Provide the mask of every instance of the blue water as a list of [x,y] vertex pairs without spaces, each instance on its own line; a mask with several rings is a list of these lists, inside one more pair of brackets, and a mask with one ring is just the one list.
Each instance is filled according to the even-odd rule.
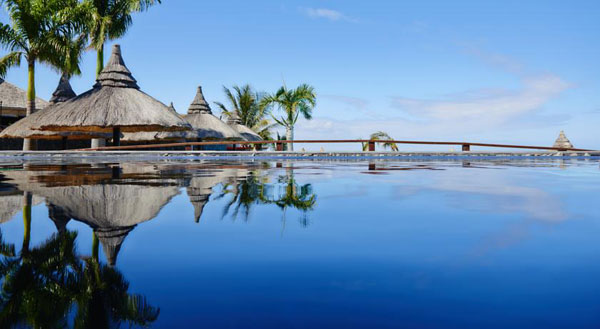
[[[149,327],[274,328],[600,328],[600,206],[600,163],[596,160],[423,160],[413,161],[345,161],[235,162],[201,161],[70,164],[19,163],[0,167],[0,207],[21,200],[25,191],[32,194],[30,251],[60,236],[57,226],[49,217],[48,206],[62,210],[69,220],[65,232],[76,232],[75,251],[84,268],[94,262],[101,268],[120,273],[128,285],[118,300],[102,297],[109,304],[137,294],[156,312],[145,321]],[[31,326],[36,315],[40,323],[52,323],[34,311],[14,311],[6,306],[26,304],[15,295],[46,296],[45,286],[14,288],[9,295],[4,278],[2,324]],[[14,246],[14,253],[3,258],[24,263],[30,256],[23,256],[24,216],[19,206],[2,219],[0,227],[5,244]],[[94,308],[78,285],[65,289],[64,312],[51,321],[71,327],[90,314],[82,314],[84,299]],[[101,238],[97,261],[93,256],[93,234],[122,237],[115,254],[108,258]],[[115,312],[97,312],[111,325],[141,324]],[[117,190],[131,197],[125,201],[110,200]],[[80,270],[69,267],[66,271],[77,277]]]

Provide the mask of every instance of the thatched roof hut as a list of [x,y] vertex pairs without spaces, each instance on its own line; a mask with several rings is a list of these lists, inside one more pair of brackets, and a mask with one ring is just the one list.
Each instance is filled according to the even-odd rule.
[[195,176],[191,178],[190,183],[186,190],[189,198],[194,208],[194,216],[195,222],[199,222],[204,208],[207,203],[212,192],[213,187],[226,182],[228,177],[222,171],[211,171],[199,176]]
[[86,132],[71,131],[67,132],[45,131],[34,129],[38,124],[40,116],[44,116],[46,112],[52,112],[56,105],[64,102],[72,98],[77,97],[71,86],[68,77],[63,74],[56,89],[53,93],[50,101],[50,105],[16,122],[8,127],[0,133],[0,138],[19,138],[42,139],[62,139],[64,138],[71,139],[109,138],[113,136],[108,133]]
[[159,101],[141,91],[131,73],[124,63],[119,45],[113,45],[112,54],[106,66],[97,78],[97,82],[92,89],[70,100],[59,105],[52,111],[48,111],[38,118],[38,125],[41,130],[68,131],[86,131],[109,133],[113,134],[113,143],[118,145],[120,138],[120,132],[159,131],[181,131],[191,129],[190,125]]
[[[146,132],[124,133],[121,140],[127,142],[135,142],[158,141],[182,141],[194,132],[189,131],[162,131],[158,132],[154,131],[155,132]],[[173,103],[171,101],[169,108],[173,113],[180,117],[181,117],[174,107]]]
[[[0,78],[0,100],[2,108],[2,116],[14,117],[16,118],[26,116],[26,91]],[[37,110],[42,109],[48,106],[48,102],[40,98],[36,97],[35,102]]]
[[195,138],[205,140],[209,139],[217,140],[221,139],[236,140],[243,140],[243,137],[231,127],[212,114],[211,108],[205,99],[200,86],[199,86],[195,97],[188,110],[188,114],[182,117],[190,123],[194,130],[187,133],[187,138]]
[[554,144],[553,145],[554,148],[563,149],[570,149],[574,147],[572,143],[570,141],[566,136],[564,132],[565,131],[560,131],[559,135]]
[[227,118],[227,124],[231,126],[235,130],[247,141],[261,141],[263,140],[258,134],[248,127],[242,124],[241,120],[235,111]]

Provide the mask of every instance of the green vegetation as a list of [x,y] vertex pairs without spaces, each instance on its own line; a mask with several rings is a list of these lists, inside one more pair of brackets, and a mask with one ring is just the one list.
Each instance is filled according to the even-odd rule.
[[[387,133],[382,131],[378,131],[370,135],[369,140],[376,141],[394,140]],[[384,148],[389,148],[393,151],[397,151],[399,150],[397,144],[392,142],[386,142],[382,143],[379,144],[382,144]],[[362,143],[363,151],[368,151],[368,143]]]
[[161,0],[86,0],[89,9],[86,16],[86,33],[89,37],[90,41],[90,46],[96,50],[97,54],[97,61],[96,74],[98,75],[102,70],[104,66],[104,45],[107,40],[112,40],[120,38],[125,34],[132,23],[132,13],[138,11],[144,11],[154,4],[161,3]]
[[[80,3],[76,0],[3,0],[2,2],[6,7],[11,24],[0,23],[0,43],[9,53],[0,59],[0,77],[4,77],[11,67],[20,66],[22,60],[26,59],[28,70],[27,104],[26,116],[36,111],[35,100],[36,96],[35,85],[35,71],[36,63],[45,63],[61,72],[79,72],[78,63],[81,56],[76,45],[80,45],[81,41],[73,41],[73,36],[84,30],[84,19],[86,15],[85,4]],[[27,139],[24,144],[24,150],[31,149],[30,143]]]
[[[279,124],[286,128],[286,140],[294,141],[294,127],[301,113],[305,119],[310,120],[312,117],[312,111],[316,104],[316,94],[313,87],[307,84],[303,84],[294,89],[289,89],[284,85],[274,94],[265,96],[260,102],[261,108],[265,109],[274,106],[283,112],[282,116],[278,118],[272,115],[273,119]],[[290,142],[288,150],[293,151],[293,143]]]
[[240,119],[242,125],[247,126],[259,135],[264,140],[272,140],[271,131],[273,125],[267,118],[268,113],[260,104],[263,98],[263,94],[257,92],[248,84],[241,86],[232,86],[233,91],[224,86],[223,90],[229,104],[229,108],[220,102],[214,102],[221,110],[225,116],[229,117],[236,116]]

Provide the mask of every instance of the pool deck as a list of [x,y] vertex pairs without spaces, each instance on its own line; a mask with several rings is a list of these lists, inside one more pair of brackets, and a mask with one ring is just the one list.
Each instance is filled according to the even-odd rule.
[[169,158],[178,159],[193,158],[212,159],[315,159],[325,158],[362,159],[394,159],[417,158],[546,158],[600,158],[600,151],[576,152],[558,152],[554,151],[534,152],[504,152],[500,151],[492,152],[471,151],[467,152],[352,152],[344,151],[312,152],[308,151],[300,152],[254,151],[100,151],[0,151],[0,161],[23,159],[34,159],[38,160],[49,159],[55,160],[66,159],[111,159],[115,160],[134,159]]

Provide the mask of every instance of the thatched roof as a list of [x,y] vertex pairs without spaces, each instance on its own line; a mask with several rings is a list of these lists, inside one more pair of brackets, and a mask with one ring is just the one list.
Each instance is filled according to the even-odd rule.
[[189,185],[186,190],[189,198],[194,208],[194,216],[195,222],[199,222],[204,208],[207,203],[212,192],[212,188],[221,183],[223,183],[227,180],[227,176],[223,172],[217,171],[219,172],[207,172],[205,175],[192,177]]
[[53,204],[46,201],[46,205],[48,209],[49,217],[54,223],[56,227],[58,232],[66,232],[66,227],[71,218],[67,215],[64,209],[59,206]]
[[202,92],[202,88],[198,86],[197,93],[188,110],[188,114],[182,117],[190,123],[194,130],[187,133],[186,138],[212,139],[219,139],[240,140],[244,139],[239,133],[215,116],[213,115],[209,105],[206,101]]
[[[5,223],[12,219],[15,215],[23,210],[23,193],[14,193],[16,194],[4,195],[0,195],[0,223]],[[43,200],[42,198],[34,196],[33,198],[32,205],[36,205],[42,202]]]
[[76,97],[76,93],[73,90],[71,86],[69,81],[69,77],[65,74],[63,74],[60,79],[57,87],[49,101],[51,104],[55,104],[64,102],[72,98]]
[[90,131],[110,133],[114,127],[119,127],[122,132],[155,131],[173,131],[190,130],[190,125],[174,113],[164,104],[143,92],[139,90],[137,83],[123,61],[119,45],[114,45],[111,57],[106,66],[98,77],[97,82],[92,89],[68,101],[58,105],[51,111],[47,111],[37,118],[37,126],[33,126],[42,130],[69,131]]
[[570,141],[566,136],[564,132],[565,131],[561,131],[553,146],[554,148],[567,149],[573,148],[573,144]]
[[125,238],[136,226],[128,226],[130,227],[108,228],[97,228],[94,232],[102,245],[103,251],[109,265],[114,266],[116,263],[118,255]]
[[[2,106],[3,110],[11,108],[16,109],[23,109],[23,115],[25,114],[26,102],[26,91],[0,78],[0,101],[2,101]],[[40,98],[36,97],[36,109],[40,109],[44,108],[48,106],[48,102]]]
[[242,124],[241,120],[235,111],[227,118],[227,124],[231,126],[235,130],[247,141],[261,141],[263,140],[258,134],[248,127]]
[[51,99],[51,105],[24,118],[11,125],[0,133],[0,138],[20,138],[43,139],[59,139],[66,137],[71,139],[111,138],[113,135],[106,133],[84,132],[64,132],[44,131],[33,129],[38,125],[40,117],[44,116],[46,112],[52,112],[57,104],[64,102],[76,96],[71,87],[68,77],[63,75],[60,80],[58,85]]
[[[142,141],[176,141],[183,140],[188,137],[191,131],[163,131],[159,132],[146,132],[124,133],[121,141],[131,142]],[[174,107],[173,103],[171,102],[168,109],[178,116],[181,117]]]

